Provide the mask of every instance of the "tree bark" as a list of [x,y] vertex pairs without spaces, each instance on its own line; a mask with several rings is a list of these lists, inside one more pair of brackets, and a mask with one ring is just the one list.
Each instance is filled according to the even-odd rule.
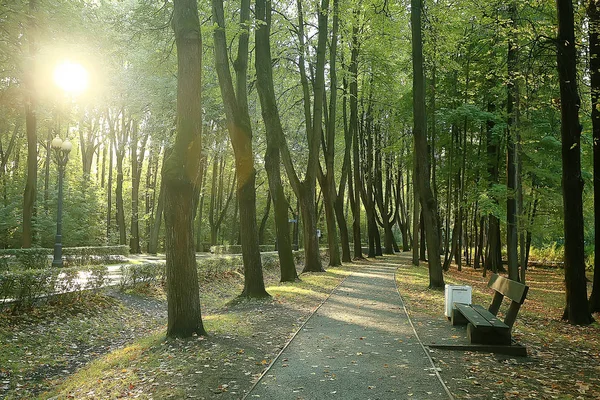
[[557,0],[558,29],[557,46],[557,64],[560,83],[561,109],[562,162],[563,166],[562,178],[563,194],[565,250],[564,259],[565,273],[566,305],[563,317],[572,324],[585,325],[592,323],[593,319],[589,310],[587,295],[584,254],[583,208],[582,203],[583,181],[581,174],[581,154],[580,141],[582,128],[579,121],[579,115],[580,101],[577,86],[577,57],[575,43],[573,6],[571,0]]
[[413,92],[414,132],[415,150],[417,155],[416,172],[418,187],[418,191],[424,219],[429,265],[430,288],[440,289],[444,288],[444,281],[440,259],[439,233],[438,229],[439,225],[437,205],[430,185],[429,153],[427,148],[425,102],[425,86],[421,21],[422,5],[421,0],[411,0],[412,53],[413,57]]
[[[508,193],[507,200],[507,248],[508,268],[509,278],[519,282],[518,259],[518,241],[517,218],[517,183],[518,179],[517,156],[517,142],[516,137],[518,108],[514,107],[518,96],[518,87],[516,73],[518,52],[517,47],[516,38],[511,34],[509,37],[507,62],[508,70],[507,97],[507,113],[508,117],[507,128],[507,189]],[[512,20],[511,28],[516,29],[516,3],[512,0],[509,6],[509,13]]]
[[[600,311],[600,108],[600,6],[597,0],[590,0],[588,6],[587,12],[589,19],[589,44],[592,114],[593,156],[594,205],[594,225],[595,229],[594,252],[594,271],[592,291],[589,300],[590,312],[596,312]],[[528,244],[530,241],[530,232],[528,232]]]
[[348,177],[350,202],[353,216],[353,235],[354,259],[362,259],[361,217],[360,196],[360,191],[359,187],[360,181],[360,162],[358,142],[358,59],[360,47],[358,36],[359,31],[358,29],[360,12],[357,6],[353,11],[353,16],[354,22],[352,30],[351,49],[351,58],[349,67],[350,81],[349,87],[350,95],[350,106],[349,133],[352,139],[352,153],[353,175]]
[[177,98],[177,133],[172,153],[164,160],[162,174],[165,185],[165,218],[168,319],[167,336],[188,337],[194,334],[206,335],[201,316],[197,270],[194,247],[193,217],[194,213],[194,198],[200,185],[202,145],[201,141],[202,127],[201,90],[202,50],[197,4],[195,0],[175,0],[172,21],[177,48],[178,73]]
[[280,264],[280,282],[290,282],[298,279],[292,249],[292,243],[289,230],[288,210],[290,206],[284,193],[281,180],[280,159],[280,149],[281,145],[280,138],[284,136],[275,95],[271,60],[270,35],[272,8],[270,0],[256,0],[256,18],[264,23],[257,27],[255,35],[256,49],[256,61],[257,89],[261,106],[263,120],[265,124],[267,141],[267,150],[265,156],[265,163],[270,191],[274,205],[275,220],[277,241],[277,248]]
[[237,57],[234,64],[236,79],[236,90],[234,86],[230,70],[225,31],[225,21],[223,5],[223,0],[212,0],[212,11],[213,21],[216,26],[214,32],[215,60],[220,89],[224,104],[228,130],[235,157],[235,164],[237,175],[237,198],[239,206],[240,220],[240,231],[244,272],[244,288],[240,296],[257,298],[269,296],[264,287],[262,264],[260,253],[256,217],[256,193],[255,189],[256,171],[254,167],[254,157],[252,145],[252,131],[248,109],[247,88],[248,50],[249,34],[250,0],[241,0],[240,11],[240,30]]
[[37,150],[37,119],[36,114],[37,100],[35,90],[35,79],[34,75],[35,71],[34,61],[37,53],[37,27],[36,20],[37,16],[38,0],[29,0],[29,7],[27,19],[27,30],[28,50],[30,61],[26,71],[24,86],[25,94],[25,110],[27,145],[27,176],[23,201],[23,222],[22,247],[27,248],[31,247],[34,241],[34,228],[33,224],[36,212],[37,174],[38,153]]

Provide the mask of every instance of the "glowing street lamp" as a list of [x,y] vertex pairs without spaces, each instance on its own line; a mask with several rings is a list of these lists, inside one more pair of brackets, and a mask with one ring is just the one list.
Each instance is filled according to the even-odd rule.
[[[72,145],[68,139],[63,141],[58,135],[52,140],[51,145],[56,163],[58,167],[58,191],[57,214],[57,231],[55,240],[53,260],[52,265],[55,267],[62,267],[62,220],[63,198],[63,183],[65,170],[68,160]],[[67,94],[74,96],[81,94],[87,88],[89,79],[87,71],[81,64],[66,61],[56,66],[54,73],[54,83]]]
[[53,267],[63,267],[62,256],[62,219],[63,197],[63,182],[65,169],[68,159],[69,154],[72,148],[72,144],[68,139],[64,141],[58,136],[52,140],[51,144],[54,154],[56,162],[58,166],[58,195],[57,218],[57,231],[55,240],[53,261],[52,263]]

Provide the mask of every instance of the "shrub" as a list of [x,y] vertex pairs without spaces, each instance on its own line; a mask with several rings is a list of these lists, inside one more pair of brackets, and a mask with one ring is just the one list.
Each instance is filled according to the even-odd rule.
[[161,262],[160,263],[146,262],[145,263],[124,265],[120,267],[121,277],[120,285],[122,289],[130,286],[134,286],[140,283],[162,283],[165,281],[166,277],[165,263]]
[[78,292],[84,290],[97,290],[104,284],[107,270],[105,266],[95,266],[86,268],[76,267],[56,269],[57,268],[36,269],[0,272],[0,300],[5,301],[8,299],[12,299],[14,303],[13,308],[26,307],[34,303],[34,301],[47,298],[59,294]]
[[[241,245],[220,245],[218,246],[210,246],[210,252],[214,254],[242,254],[242,249]],[[274,245],[260,245],[260,252],[267,252],[274,251]]]
[[38,248],[28,248],[26,249],[17,249],[21,251],[15,252],[15,257],[17,261],[20,265],[22,269],[28,270],[33,269],[43,269],[49,267],[49,255],[52,254],[47,251],[50,249]]
[[[120,245],[116,246],[101,246],[79,247],[64,247],[62,250],[63,257],[70,266],[96,264],[105,264],[124,261],[123,257],[129,254],[129,247],[125,245]],[[31,248],[27,249],[0,249],[0,258],[3,259],[7,256],[14,256],[23,269],[41,269],[45,268],[50,264],[49,257],[53,255],[53,249],[47,248]],[[0,270],[2,269],[0,264]]]

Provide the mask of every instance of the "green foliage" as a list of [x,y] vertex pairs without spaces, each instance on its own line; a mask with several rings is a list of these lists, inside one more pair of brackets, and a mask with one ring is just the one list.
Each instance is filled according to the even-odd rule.
[[[221,245],[217,246],[210,246],[210,252],[216,255],[225,254],[242,254],[242,249],[241,245]],[[274,251],[274,245],[260,245],[260,252],[267,252]]]
[[[129,247],[124,245],[118,245],[116,246],[99,246],[77,247],[64,247],[62,250],[63,257],[69,265],[105,264],[123,261],[123,256],[129,255]],[[50,266],[49,256],[53,255],[53,249],[49,248],[30,248],[28,249],[0,249],[0,258],[7,264],[10,256],[14,256],[21,269],[42,269]]]
[[22,271],[0,271],[0,299],[3,303],[10,298],[14,309],[31,307],[36,301],[43,301],[54,295],[61,294],[69,295],[84,290],[97,290],[102,287],[106,280],[107,271],[105,266],[94,266],[85,268],[75,267],[58,269],[54,268],[21,270]]
[[137,264],[129,264],[121,266],[120,270],[121,272],[121,280],[119,284],[122,289],[142,283],[151,284],[163,284],[166,280],[166,276],[165,263],[147,262]]

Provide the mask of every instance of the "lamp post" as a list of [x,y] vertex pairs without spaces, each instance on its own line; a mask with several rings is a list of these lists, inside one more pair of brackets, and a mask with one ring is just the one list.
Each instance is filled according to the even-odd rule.
[[63,267],[62,256],[62,223],[63,189],[63,181],[65,168],[68,161],[68,157],[72,147],[71,141],[66,140],[64,141],[58,136],[52,140],[51,144],[58,167],[58,189],[57,222],[57,229],[54,248],[54,253],[52,265],[54,267]]

